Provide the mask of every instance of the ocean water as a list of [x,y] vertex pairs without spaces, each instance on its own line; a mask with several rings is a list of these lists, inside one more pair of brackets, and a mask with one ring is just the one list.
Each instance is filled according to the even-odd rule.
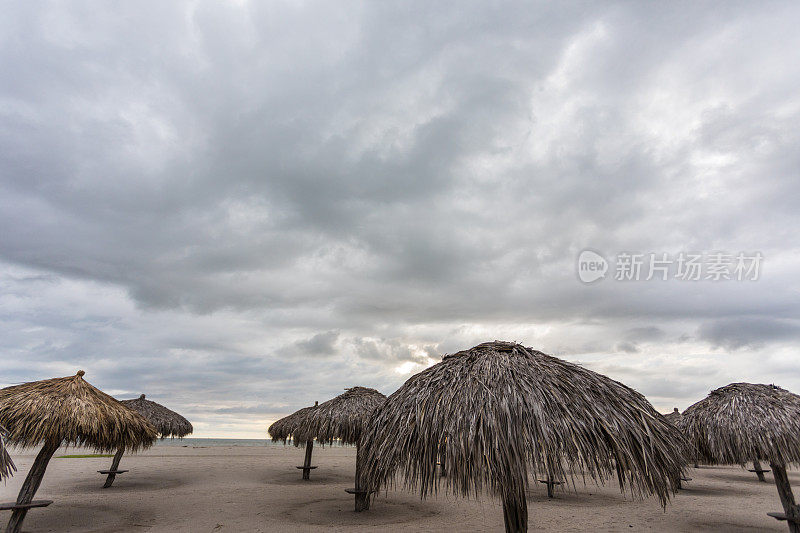
[[177,438],[173,439],[169,438],[157,441],[155,446],[168,446],[179,447],[183,446],[190,447],[231,447],[229,446],[241,447],[283,446],[282,442],[274,443],[268,439],[232,439],[210,438],[191,438],[187,437],[182,439]]

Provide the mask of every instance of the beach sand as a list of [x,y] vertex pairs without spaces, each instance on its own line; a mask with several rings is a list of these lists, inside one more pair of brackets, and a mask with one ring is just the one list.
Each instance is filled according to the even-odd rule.
[[[199,447],[157,446],[143,453],[125,456],[120,467],[131,471],[118,477],[112,489],[101,489],[105,477],[95,471],[108,468],[111,458],[52,459],[36,498],[56,501],[48,508],[30,510],[24,525],[24,531],[160,532],[337,531],[502,531],[503,519],[499,503],[490,497],[469,500],[442,495],[422,501],[416,494],[400,490],[379,494],[368,513],[353,513],[353,497],[343,491],[353,485],[355,450],[350,447],[315,447],[311,481],[303,481],[295,466],[302,464],[303,450],[291,446],[235,447]],[[767,483],[759,483],[754,475],[738,467],[703,467],[689,470],[691,480],[663,511],[656,499],[636,500],[621,494],[613,479],[604,487],[578,485],[577,491],[557,491],[555,500],[548,500],[544,486],[534,481],[528,495],[529,531],[788,531],[786,525],[766,516],[767,511],[782,511],[770,473]],[[19,471],[0,488],[2,501],[13,501],[35,456],[31,451],[12,454]],[[800,474],[793,472],[789,476],[795,487],[800,487]],[[3,528],[10,512],[0,513]],[[88,452],[72,449],[55,454]]]

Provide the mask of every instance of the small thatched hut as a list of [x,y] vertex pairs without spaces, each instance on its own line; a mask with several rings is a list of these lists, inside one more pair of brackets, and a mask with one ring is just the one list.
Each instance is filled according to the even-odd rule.
[[0,425],[0,481],[12,475],[16,468],[6,449],[5,441],[6,437],[6,430]]
[[[127,407],[132,409],[144,417],[158,431],[160,439],[177,437],[181,438],[192,433],[193,429],[192,424],[181,415],[155,402],[146,399],[143,393],[138,399],[122,400],[121,403]],[[127,472],[119,470],[119,465],[125,450],[120,447],[114,456],[110,469],[98,471],[103,474],[107,474],[107,478],[103,488],[111,487],[117,474]]]
[[[268,432],[273,442],[283,441],[284,445],[291,440],[297,430],[305,419],[309,412],[317,406],[319,402],[315,402],[315,406],[306,407],[278,420],[268,427]],[[311,464],[313,449],[313,438],[305,442],[305,456],[304,465],[296,468],[302,469],[302,480],[310,480],[310,470],[317,468]],[[299,441],[295,441],[295,446],[299,446]]]
[[157,437],[157,431],[142,416],[128,408],[112,397],[95,388],[83,379],[84,372],[80,371],[74,376],[31,382],[0,389],[0,422],[8,431],[8,442],[13,445],[31,447],[43,444],[23,484],[15,504],[6,507],[14,509],[6,532],[13,533],[19,532],[28,508],[47,505],[52,502],[47,500],[35,502],[33,498],[41,482],[48,463],[55,451],[62,445],[83,446],[106,452],[122,448],[134,451],[140,448],[150,446]]
[[[405,486],[419,491],[422,497],[437,492],[443,479],[448,492],[466,497],[486,489],[502,500],[506,531],[527,531],[527,505],[528,471],[562,479],[591,478],[596,481],[615,475],[634,495],[655,494],[665,506],[682,469],[682,435],[658,413],[641,394],[605,376],[515,343],[494,341],[444,357],[441,362],[413,376],[378,408],[361,438],[361,485],[373,490],[393,486],[397,472],[403,477]],[[436,474],[436,463],[443,439],[447,442],[442,459],[448,475],[445,479]]]
[[359,440],[372,414],[376,408],[385,402],[386,396],[374,389],[356,386],[348,389],[342,394],[321,404],[309,411],[296,431],[294,438],[301,444],[315,438],[323,444],[337,442],[341,444],[349,444],[356,445],[357,449],[355,487],[346,491],[355,495],[355,510],[360,511],[368,509],[370,492],[361,487],[359,480],[359,459],[360,451]]
[[744,464],[750,461],[755,463],[754,470],[763,475],[759,462],[763,460],[770,463],[778,490],[791,531],[800,532],[800,509],[795,503],[786,473],[786,465],[800,465],[800,396],[774,385],[742,383],[733,383],[713,391],[704,399],[685,409],[683,423],[689,442],[699,457],[711,464]]

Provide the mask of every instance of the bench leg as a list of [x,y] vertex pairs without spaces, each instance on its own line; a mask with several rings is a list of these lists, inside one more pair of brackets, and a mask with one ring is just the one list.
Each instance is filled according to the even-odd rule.
[[[117,471],[122,457],[124,453],[124,448],[120,448],[116,453],[113,459],[112,464],[110,470]],[[103,488],[107,488],[111,487],[115,479],[116,474],[110,473],[107,477],[105,484],[104,483]]]
[[[39,452],[34,462],[23,483],[17,499],[17,504],[23,504],[30,503],[39,487],[48,464],[53,455],[60,445],[60,442],[53,442],[47,441]],[[19,533],[28,509],[14,509],[7,526],[7,533]]]

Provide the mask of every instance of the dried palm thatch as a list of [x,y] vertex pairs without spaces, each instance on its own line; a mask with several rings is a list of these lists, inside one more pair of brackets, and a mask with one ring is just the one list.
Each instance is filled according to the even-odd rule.
[[159,438],[176,437],[181,438],[193,432],[193,426],[186,418],[162,405],[147,399],[143,393],[138,399],[122,400],[121,403],[139,413],[155,427],[159,433]]
[[142,416],[123,405],[117,400],[95,388],[83,379],[84,372],[80,371],[74,376],[31,382],[0,389],[0,423],[8,429],[8,441],[14,445],[31,447],[44,443],[23,484],[7,528],[8,532],[15,533],[19,531],[31,501],[40,484],[49,461],[57,448],[63,444],[89,447],[99,451],[110,451],[119,448],[133,450],[150,446],[157,437],[157,431]]
[[701,458],[711,464],[742,464],[754,460],[767,460],[772,463],[788,464],[800,464],[800,397],[775,385],[734,383],[712,391],[706,398],[685,409],[683,423],[690,444]]
[[319,443],[327,444],[338,441],[342,444],[358,444],[359,438],[366,423],[373,411],[386,400],[386,396],[375,389],[357,386],[348,389],[342,394],[319,405],[306,413],[296,431],[295,440],[301,444],[315,437]]
[[435,469],[441,442],[447,440],[442,459],[448,474],[444,481],[447,492],[467,497],[487,489],[502,499],[507,531],[527,531],[528,470],[575,482],[574,476],[599,482],[614,474],[634,495],[655,494],[664,506],[675,488],[684,462],[679,450],[683,444],[682,435],[659,414],[641,394],[605,376],[515,343],[494,341],[444,357],[441,362],[413,376],[376,411],[361,441],[362,455],[361,484],[373,490],[394,486],[398,474],[404,479],[404,486],[425,495],[437,492],[442,481]]
[[677,427],[679,427],[681,421],[683,416],[680,412],[676,406],[673,411],[667,414],[663,415],[670,423]]
[[[268,432],[273,442],[282,442],[285,444],[292,439],[297,430],[305,420],[311,410],[315,409],[315,405],[309,407],[305,407],[289,415],[278,420],[268,427]],[[295,440],[295,445],[299,444],[299,441]]]
[[796,505],[786,471],[786,465],[800,465],[800,396],[774,385],[742,383],[733,383],[713,391],[704,399],[686,409],[682,423],[695,454],[711,464],[743,464],[748,461],[754,461],[754,470],[762,481],[764,476],[759,461],[766,460],[770,462],[777,489],[785,512],[769,514],[787,521],[790,531],[800,533],[800,507]]
[[0,481],[10,476],[17,470],[6,449],[5,442],[6,430],[0,425]]
[[[138,399],[121,400],[122,404],[143,416],[159,432],[159,438],[163,439],[168,437],[172,438],[176,437],[181,438],[192,433],[193,428],[190,422],[184,417],[160,404],[149,400],[148,401],[143,393]],[[119,465],[125,450],[121,447],[116,453],[112,461],[112,465],[108,471],[100,471],[108,474],[103,488],[108,488],[112,486],[119,469]]]
[[0,423],[7,428],[9,444],[26,447],[33,447],[43,442],[55,442],[67,445],[84,446],[100,451],[111,451],[121,447],[131,451],[150,446],[157,436],[156,430],[139,414],[127,408],[117,400],[94,387],[83,379],[84,371],[79,371],[76,375],[27,383],[0,389]]
[[[669,413],[662,416],[674,426],[685,436],[686,432],[684,416],[676,407]],[[688,461],[692,462],[695,468],[699,468],[698,463],[698,458],[692,446],[688,445],[688,440],[685,442],[686,446],[683,450],[684,455]],[[682,478],[685,480],[688,478]]]

